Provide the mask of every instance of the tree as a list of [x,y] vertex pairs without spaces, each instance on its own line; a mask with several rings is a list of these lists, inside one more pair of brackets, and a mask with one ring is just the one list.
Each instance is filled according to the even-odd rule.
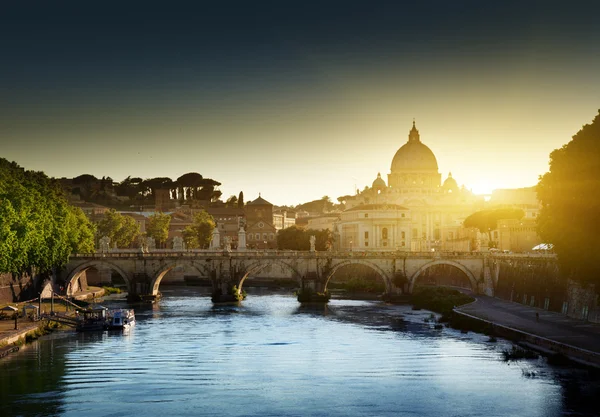
[[111,208],[99,222],[97,226],[97,234],[98,238],[105,236],[109,237],[111,240],[111,245],[115,245],[119,248],[129,248],[140,234],[140,229],[139,225],[132,217],[122,215]]
[[328,196],[323,196],[320,200],[315,200],[297,206],[296,209],[299,210],[304,210],[309,212],[320,213],[325,213],[329,212],[333,210],[334,206],[331,200]]
[[509,219],[519,219],[523,218],[525,214],[523,210],[521,209],[509,207],[503,207],[499,208],[489,209],[479,211],[472,214],[465,219],[462,225],[467,228],[472,227],[479,229],[480,232],[488,234],[489,241],[492,242],[491,231],[496,230],[497,226],[498,220]]
[[545,242],[553,244],[562,274],[585,284],[595,284],[596,291],[600,292],[600,265],[597,261],[598,248],[597,243],[600,230],[600,219],[598,215],[600,208],[600,110],[591,124],[584,125],[580,131],[575,134],[570,142],[550,153],[550,170],[540,178],[537,188],[538,198],[543,205],[538,221],[538,232]]
[[225,203],[226,207],[231,207],[229,208],[237,207],[238,205],[238,198],[234,195],[233,195],[229,197]]
[[202,175],[198,173],[192,172],[191,173],[187,173],[181,176],[176,180],[179,190],[179,194],[180,200],[189,199],[197,199],[197,195],[199,187],[201,187],[203,179]]
[[93,227],[81,211],[69,205],[58,182],[41,172],[26,171],[13,162],[0,158],[0,272],[8,272],[19,274],[32,269],[42,273],[46,273],[65,264],[72,252],[90,252],[94,250]]
[[295,250],[308,251],[310,248],[310,236],[315,236],[315,249],[318,251],[324,251],[329,249],[333,243],[333,234],[327,229],[324,230],[302,229],[295,226],[292,226],[278,231],[277,236],[277,244],[279,250]]
[[146,234],[150,237],[154,238],[157,245],[162,246],[167,241],[169,232],[169,228],[171,219],[170,215],[162,213],[155,213],[149,217],[146,227]]
[[147,179],[142,182],[142,184],[145,189],[149,189],[153,198],[155,195],[155,191],[158,189],[169,189],[173,188],[174,183],[170,178],[166,177],[157,177],[155,178]]
[[183,232],[183,237],[187,248],[193,249],[195,248],[206,249],[210,244],[213,231],[216,226],[213,217],[204,210],[201,210],[194,215],[193,224],[187,227]]
[[244,198],[243,191],[240,191],[238,198],[238,208],[244,208]]

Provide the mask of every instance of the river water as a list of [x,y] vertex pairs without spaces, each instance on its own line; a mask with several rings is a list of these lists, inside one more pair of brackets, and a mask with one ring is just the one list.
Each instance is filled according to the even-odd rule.
[[241,306],[213,306],[208,297],[199,295],[194,288],[163,290],[164,297],[158,304],[136,307],[137,326],[126,334],[115,332],[91,333],[57,332],[0,361],[0,416],[7,416],[334,416],[591,416],[600,413],[600,375],[587,370],[551,367],[543,359],[506,362],[502,361],[502,351],[512,345],[507,341],[489,342],[486,336],[446,329],[435,329],[433,323],[427,323],[430,312],[411,310],[409,306],[391,306],[372,301],[334,300],[326,307],[301,307],[292,295],[274,294],[250,294]]

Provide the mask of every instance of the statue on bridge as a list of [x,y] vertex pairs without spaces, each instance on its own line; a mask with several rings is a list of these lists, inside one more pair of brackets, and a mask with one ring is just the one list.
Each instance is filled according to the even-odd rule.
[[109,237],[105,236],[104,236],[99,240],[100,252],[109,252],[110,250],[110,243],[111,239]]
[[173,239],[173,250],[176,251],[181,251],[185,250],[185,246],[184,243],[183,238],[179,236],[175,236]]
[[156,246],[155,239],[151,237],[147,237],[146,240],[146,251],[148,252],[151,250],[155,250],[156,248]]
[[314,252],[316,251],[315,246],[316,239],[314,235],[311,235],[309,239],[310,241],[310,252]]
[[231,252],[231,242],[232,240],[230,236],[226,236],[224,239],[224,251],[227,252]]

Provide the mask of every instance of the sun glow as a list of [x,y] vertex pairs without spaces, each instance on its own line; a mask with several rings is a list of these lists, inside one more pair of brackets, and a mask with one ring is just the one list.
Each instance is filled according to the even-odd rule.
[[474,194],[479,195],[491,195],[494,189],[499,188],[498,184],[488,181],[484,179],[479,179],[472,184],[470,188]]

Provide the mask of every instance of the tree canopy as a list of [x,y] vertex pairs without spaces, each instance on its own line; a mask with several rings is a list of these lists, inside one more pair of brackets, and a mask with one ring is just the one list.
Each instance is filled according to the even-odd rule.
[[491,242],[491,231],[497,229],[498,220],[507,219],[519,219],[523,218],[525,214],[522,209],[509,207],[503,207],[499,208],[487,209],[475,212],[466,218],[463,223],[464,227],[473,227],[478,229],[482,233],[487,233]]
[[94,251],[94,227],[87,219],[81,210],[69,205],[58,182],[49,178],[42,172],[26,171],[15,163],[0,158],[0,272],[14,273],[18,274],[34,268],[43,273],[64,265],[72,252],[86,253]]
[[310,249],[310,236],[315,235],[315,249],[319,251],[325,251],[333,244],[333,234],[327,229],[323,230],[303,229],[293,226],[292,226],[278,231],[277,236],[277,245],[279,250],[302,250],[306,251]]
[[560,267],[563,274],[583,283],[591,283],[596,285],[596,290],[600,292],[600,265],[597,261],[598,248],[596,244],[600,230],[600,219],[597,215],[600,211],[600,111],[591,124],[584,125],[580,131],[575,134],[570,142],[550,153],[550,170],[540,178],[537,188],[538,198],[543,205],[538,221],[538,232],[546,243],[552,243],[557,254]]
[[147,236],[154,238],[157,245],[162,246],[166,242],[168,238],[169,228],[171,220],[171,216],[167,214],[157,212],[149,217],[146,226],[146,232]]
[[97,231],[98,238],[105,236],[109,237],[111,240],[111,246],[116,244],[117,248],[129,248],[140,234],[140,226],[132,217],[121,214],[112,209],[105,213],[104,217],[98,222]]
[[304,210],[309,212],[320,213],[326,213],[335,209],[334,205],[331,200],[328,196],[323,196],[321,199],[312,201],[298,205],[296,208],[298,210]]
[[216,226],[214,219],[209,213],[204,210],[201,210],[194,215],[193,224],[187,227],[183,232],[183,237],[187,248],[192,249],[197,249],[195,248],[204,249],[209,247],[211,241],[213,231]]

